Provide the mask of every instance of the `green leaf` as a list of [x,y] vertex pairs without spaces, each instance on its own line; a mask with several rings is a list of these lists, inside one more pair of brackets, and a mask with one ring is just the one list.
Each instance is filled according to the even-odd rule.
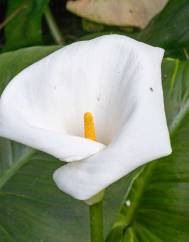
[[[0,139],[0,175],[1,179],[0,186],[1,187],[3,182],[4,184],[8,178],[9,180],[9,176],[11,176],[11,172],[10,175],[6,174],[3,180],[1,176],[3,176],[9,168],[14,165],[14,161],[19,160],[26,156],[31,152],[31,148],[18,144],[14,142],[9,142],[11,141],[1,138]],[[14,173],[13,174],[14,176]]]
[[42,35],[41,24],[42,16],[44,9],[47,5],[49,1],[49,0],[16,0],[12,1],[8,1],[8,3],[7,18],[11,16],[13,16],[12,20],[8,23],[5,29],[5,34],[6,44],[4,48],[4,50],[12,50],[17,49],[23,47],[34,45],[38,45],[42,43]]
[[75,241],[76,238],[80,238],[80,241],[87,241],[88,233],[88,229],[85,225],[86,221],[82,219],[87,217],[87,207],[82,203],[70,198],[57,190],[52,181],[52,172],[58,167],[62,165],[62,162],[56,160],[44,154],[40,154],[39,152],[32,152],[14,162],[14,164],[19,164],[26,161],[28,163],[21,169],[17,171],[15,176],[7,183],[2,187],[0,194],[0,242],[9,241],[24,242],[29,241],[38,242],[42,241],[49,242],[64,241],[68,242]]
[[[63,165],[63,163],[45,154],[37,152],[33,153],[31,150],[31,152],[12,162],[23,165],[26,164],[23,168],[16,170],[11,167],[14,171],[14,176],[2,187],[0,194],[0,242],[8,241],[9,237],[13,238],[13,241],[23,242],[28,241],[36,242],[40,241],[51,242],[71,242],[75,241],[79,238],[81,242],[85,242],[89,241],[89,228],[88,207],[83,203],[73,199],[58,190],[55,186],[52,180],[52,174],[55,169]],[[108,201],[111,197],[109,194],[105,203],[105,214],[113,218],[112,209],[120,203],[119,199],[110,205]],[[121,189],[120,193],[123,193],[126,187],[125,180],[120,183],[119,189]],[[118,192],[118,188],[114,186],[113,191],[116,189],[115,194]],[[106,223],[106,228],[109,227]]]
[[113,241],[112,239],[118,232],[120,238],[114,241],[141,242],[176,242],[180,241],[189,242],[189,232],[188,228],[189,220],[189,151],[189,81],[189,61],[181,62],[179,60],[165,59],[162,66],[165,101],[169,127],[170,129],[173,152],[171,156],[150,163],[139,170],[141,172],[130,188],[124,199],[117,219],[113,226],[112,230],[108,237],[107,242]]
[[158,14],[144,30],[138,34],[138,39],[142,41],[156,46],[160,46],[166,49],[177,49],[181,48],[188,47],[189,39],[189,2],[188,0],[170,0],[167,5],[160,14]]

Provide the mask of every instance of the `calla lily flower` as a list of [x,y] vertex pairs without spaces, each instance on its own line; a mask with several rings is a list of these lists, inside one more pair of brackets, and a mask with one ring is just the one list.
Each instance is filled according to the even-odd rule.
[[[161,63],[164,51],[121,35],[106,35],[87,41],[77,42],[58,50],[41,60],[28,67],[14,77],[5,89],[0,100],[0,135],[27,145],[50,154],[68,163],[55,171],[53,177],[58,187],[63,191],[80,200],[86,200],[138,167],[150,161],[167,155],[171,153],[171,148],[164,107],[161,77]],[[97,142],[83,137],[83,114],[90,111],[94,116]]]

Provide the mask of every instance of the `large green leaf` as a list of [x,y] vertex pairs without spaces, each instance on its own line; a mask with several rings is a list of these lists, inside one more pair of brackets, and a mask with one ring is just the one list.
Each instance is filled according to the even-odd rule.
[[141,173],[132,185],[125,197],[117,219],[106,242],[112,242],[114,241],[123,242],[188,242],[189,240],[189,151],[189,62],[181,62],[177,60],[170,59],[166,59],[163,64],[163,79],[165,99],[169,128],[170,128],[173,152],[171,156],[151,163],[141,169]]
[[[88,229],[85,225],[86,221],[82,218],[87,218],[87,209],[83,204],[68,197],[57,190],[52,181],[52,174],[55,169],[62,164],[62,163],[44,154],[32,151],[20,159],[16,160],[10,170],[17,174],[2,187],[0,194],[0,241],[3,242],[7,241],[30,242],[38,242],[42,241],[49,242],[63,242],[61,241],[69,242],[74,241],[79,237],[81,242],[87,241],[88,233]],[[20,164],[27,163],[21,170],[12,168]]]
[[14,16],[14,17],[7,25],[5,29],[5,34],[6,44],[4,48],[6,50],[10,50],[17,49],[23,47],[41,44],[42,42],[42,35],[41,24],[42,16],[44,9],[47,5],[49,1],[49,0],[15,0],[11,1],[8,1],[8,4],[7,17]]
[[[38,242],[42,241],[49,242],[70,242],[77,241],[78,237],[81,242],[85,242],[89,241],[89,227],[88,210],[87,206],[83,203],[73,199],[58,190],[55,186],[52,180],[52,172],[58,167],[62,165],[62,163],[54,158],[36,151],[30,151],[24,156],[14,161],[13,166],[7,171],[13,171],[14,175],[3,187],[0,192],[0,241],[3,242],[7,241],[22,242]],[[111,193],[108,193],[105,205],[105,217],[108,217],[111,221],[114,217],[114,210],[119,204],[119,199],[115,200],[110,205],[109,200],[113,200],[111,194],[118,194],[122,196],[130,180],[127,183],[123,180],[119,182],[119,187],[114,185],[111,189]],[[25,165],[21,169],[17,169],[17,164]],[[109,229],[109,223],[106,224],[106,229]]]
[[[170,59],[166,59],[163,64],[164,90],[168,120],[172,135],[173,155],[152,163],[145,167],[140,168],[125,178],[116,183],[107,190],[105,202],[105,222],[106,234],[109,230],[112,223],[113,226],[107,241],[123,242],[144,241],[179,242],[177,241],[187,242],[189,237],[188,227],[189,219],[188,192],[189,184],[189,165],[188,160],[189,154],[187,150],[189,143],[188,138],[189,127],[188,106],[189,88],[188,84],[189,63]],[[6,140],[0,140],[0,167],[1,171],[0,178],[0,242],[7,242],[71,242],[76,241],[89,242],[88,209],[83,203],[71,198],[57,189],[52,180],[52,173],[57,167],[61,166],[62,162],[42,153]],[[10,79],[22,69],[56,49],[58,47],[33,47],[0,55],[0,88],[1,92]],[[113,224],[115,217],[117,221]],[[120,209],[121,200],[122,204]]]
[[146,28],[138,34],[138,39],[142,41],[153,45],[160,46],[166,49],[176,49],[180,48],[189,47],[189,0],[169,0],[169,2],[160,14],[158,14]]
[[[30,148],[10,141],[2,138],[0,138],[0,177],[4,175],[8,169],[14,165],[14,161],[20,160],[21,159],[31,152],[31,150]],[[4,177],[4,181],[2,178],[0,184],[5,183],[8,178],[9,180],[8,172]],[[10,177],[12,174],[15,175],[13,174],[15,173],[10,173]]]

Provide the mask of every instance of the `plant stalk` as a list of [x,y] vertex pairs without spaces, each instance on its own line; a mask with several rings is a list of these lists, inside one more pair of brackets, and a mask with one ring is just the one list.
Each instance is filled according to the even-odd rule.
[[44,12],[45,18],[47,22],[48,26],[53,38],[54,38],[54,40],[57,44],[62,45],[64,44],[64,40],[60,31],[53,16],[49,7],[46,7]]
[[90,219],[90,228],[91,242],[104,242],[103,227],[103,200],[101,201],[90,206],[89,205]]
[[26,2],[24,2],[24,3],[14,10],[1,24],[0,22],[0,30],[2,29],[7,25],[18,15],[19,15],[22,10],[27,7],[26,4]]

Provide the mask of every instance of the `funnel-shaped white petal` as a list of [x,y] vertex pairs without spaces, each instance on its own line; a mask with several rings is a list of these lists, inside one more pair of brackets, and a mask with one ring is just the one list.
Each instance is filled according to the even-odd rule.
[[[58,169],[54,174],[54,179],[59,188],[76,198],[86,200],[101,190],[139,166],[149,161],[166,155],[171,152],[170,144],[164,109],[161,79],[161,65],[163,50],[138,42],[127,37],[116,35],[107,35],[88,41],[81,41],[61,49],[29,67],[16,76],[5,89],[0,102],[0,135],[39,149],[55,156],[62,160],[73,162]],[[85,112],[91,112],[95,118],[97,137],[98,142],[91,141],[83,137],[83,116]]]

